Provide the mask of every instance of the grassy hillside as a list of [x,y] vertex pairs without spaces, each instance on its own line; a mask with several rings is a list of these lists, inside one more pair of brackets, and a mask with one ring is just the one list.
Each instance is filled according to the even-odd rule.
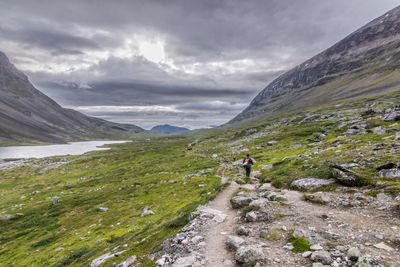
[[[0,172],[1,203],[0,210],[3,220],[0,220],[0,266],[87,266],[90,261],[118,246],[129,250],[118,258],[122,261],[130,255],[137,255],[145,266],[150,264],[146,255],[155,251],[164,239],[172,235],[184,224],[189,213],[197,204],[204,203],[214,196],[220,185],[215,173],[218,163],[205,155],[189,151],[186,148],[191,139],[187,138],[169,138],[149,141],[141,140],[119,146],[109,151],[91,153],[83,156],[67,158],[70,163],[46,174],[39,174],[41,167],[28,167]],[[145,217],[141,216],[144,207],[149,207],[156,214]],[[56,196],[60,198],[59,204],[54,205],[51,200]],[[198,171],[211,168],[208,172],[197,175]],[[107,212],[98,211],[99,206],[108,208]],[[14,217],[4,221],[5,213]],[[36,160],[31,165],[38,164],[42,161]],[[112,261],[103,266],[109,266]],[[60,160],[55,157],[52,161]]]
[[[132,255],[138,256],[141,266],[154,266],[148,255],[157,251],[164,240],[173,235],[187,222],[187,216],[198,204],[207,202],[222,188],[216,174],[221,172],[240,183],[245,182],[241,173],[240,160],[248,151],[258,161],[254,169],[262,172],[261,180],[272,182],[276,187],[287,188],[293,180],[307,177],[328,178],[332,176],[329,167],[330,163],[343,164],[364,178],[363,185],[369,188],[372,195],[381,190],[395,194],[400,193],[400,180],[381,178],[376,168],[389,162],[400,163],[399,141],[395,140],[396,133],[400,132],[399,121],[383,121],[382,116],[400,100],[400,91],[396,89],[395,93],[327,105],[295,113],[289,113],[264,118],[255,122],[239,124],[232,128],[217,129],[193,132],[184,136],[168,137],[136,140],[128,144],[116,145],[109,151],[94,152],[81,156],[33,160],[28,167],[0,171],[0,190],[2,200],[0,204],[0,266],[86,266],[94,259],[118,247],[115,251],[128,250],[117,258],[108,260],[103,266],[108,266],[122,261]],[[66,160],[70,162],[45,174],[39,174],[44,165]],[[356,123],[365,125],[365,132],[348,132]],[[155,215],[141,216],[145,206],[154,211]],[[109,208],[106,212],[98,211],[100,207]],[[53,204],[55,196],[59,197],[59,203]],[[332,186],[324,190],[333,190]]]
[[[332,178],[330,164],[349,165],[348,168],[360,175],[371,188],[376,191],[383,190],[394,193],[400,192],[400,181],[395,179],[383,179],[379,176],[377,167],[391,162],[396,163],[400,162],[400,142],[395,139],[395,135],[400,132],[400,123],[396,121],[383,121],[381,113],[399,103],[400,103],[400,90],[396,89],[394,93],[338,102],[329,105],[319,106],[301,112],[281,114],[268,118],[260,119],[256,122],[237,125],[235,134],[231,133],[231,137],[226,136],[226,140],[237,137],[230,147],[233,151],[250,151],[258,163],[255,168],[262,172],[261,179],[265,182],[272,182],[277,188],[284,188],[289,186],[291,182],[297,179],[310,177],[319,178]],[[348,134],[347,130],[358,124],[365,124],[365,133]],[[367,111],[377,112],[369,115]],[[267,143],[275,141],[273,145]]]

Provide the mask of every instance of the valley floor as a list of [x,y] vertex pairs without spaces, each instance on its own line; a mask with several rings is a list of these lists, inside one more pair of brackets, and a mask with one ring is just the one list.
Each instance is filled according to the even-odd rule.
[[[111,150],[88,153],[80,156],[57,157],[0,164],[0,266],[139,266],[232,266],[236,264],[266,266],[399,266],[400,188],[400,93],[318,107],[294,114],[285,114],[227,128],[193,132],[182,136],[138,138],[127,144],[115,145]],[[241,159],[249,151],[256,160],[252,183],[242,177]]]

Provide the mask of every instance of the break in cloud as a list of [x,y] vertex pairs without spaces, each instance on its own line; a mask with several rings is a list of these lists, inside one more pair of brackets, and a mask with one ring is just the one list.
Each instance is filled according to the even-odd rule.
[[259,0],[244,1],[236,0],[196,0],[102,1],[2,0],[0,4],[0,50],[6,53],[17,66],[27,73],[37,87],[66,107],[71,107],[88,114],[119,122],[132,123],[147,128],[163,122],[193,128],[206,127],[226,122],[240,112],[259,91],[280,74],[326,48],[361,26],[397,5],[398,0],[343,0],[331,1],[309,0],[273,0],[269,1]]

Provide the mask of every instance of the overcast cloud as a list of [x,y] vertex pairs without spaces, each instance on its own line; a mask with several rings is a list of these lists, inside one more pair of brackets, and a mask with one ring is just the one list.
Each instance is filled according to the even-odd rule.
[[35,86],[64,106],[76,109],[84,113],[119,122],[132,123],[148,128],[157,124],[166,123],[195,128],[221,124],[229,120],[242,110],[259,91],[280,74],[333,44],[360,27],[398,5],[398,0],[340,0],[332,1],[310,0],[251,0],[247,1],[191,0],[104,1],[80,0],[57,1],[51,0],[14,1],[0,0],[0,50],[6,53],[19,68],[26,72]]

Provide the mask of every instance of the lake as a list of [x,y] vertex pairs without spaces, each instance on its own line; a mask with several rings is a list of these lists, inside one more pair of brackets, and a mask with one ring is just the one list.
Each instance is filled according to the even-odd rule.
[[55,156],[72,155],[80,155],[90,151],[105,150],[111,149],[106,147],[100,147],[108,144],[116,144],[130,142],[128,141],[106,141],[93,141],[73,142],[66,144],[49,145],[35,146],[22,146],[0,147],[0,159],[40,158]]

